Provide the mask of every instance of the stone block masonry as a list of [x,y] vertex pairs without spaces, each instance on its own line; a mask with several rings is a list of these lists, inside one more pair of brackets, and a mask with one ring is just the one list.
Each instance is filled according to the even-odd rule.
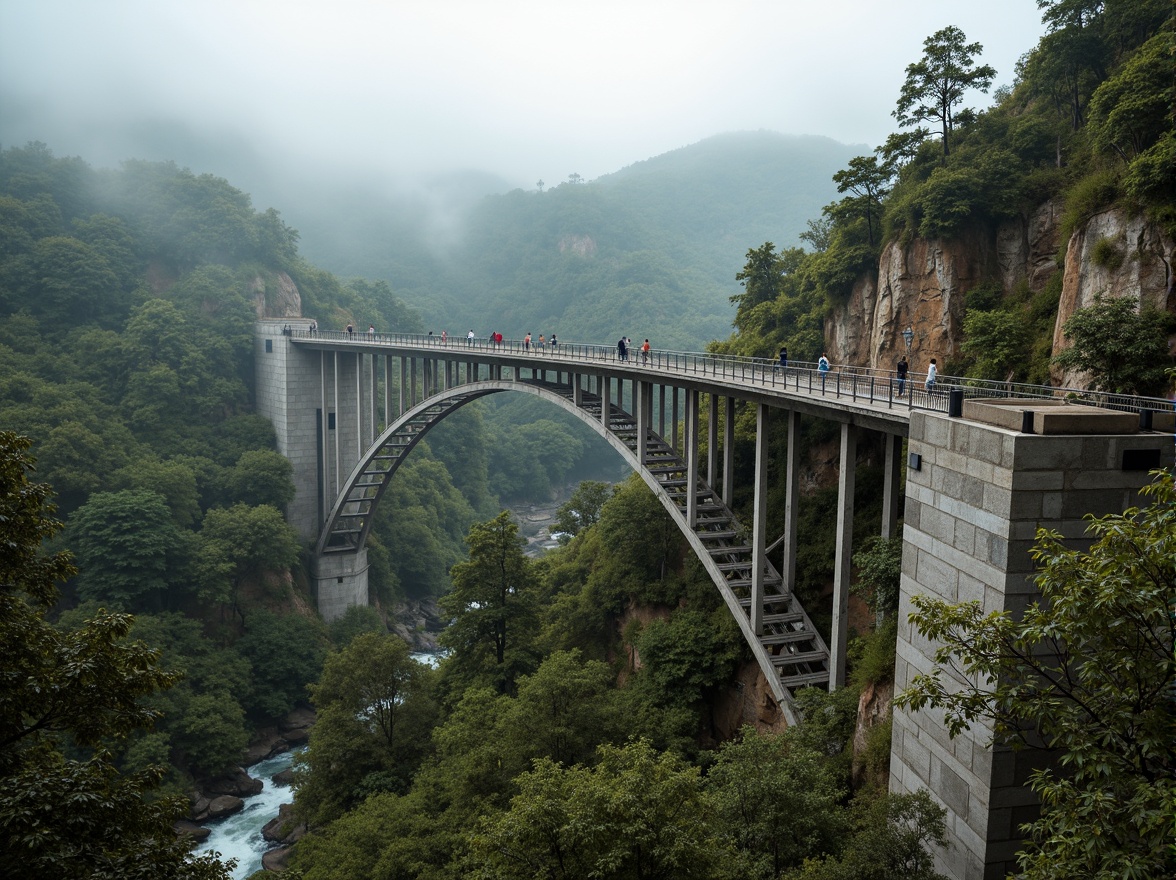
[[[913,594],[927,594],[951,602],[980,600],[985,611],[1022,612],[1037,596],[1030,550],[1039,527],[1059,531],[1071,546],[1087,547],[1085,515],[1119,513],[1140,502],[1138,491],[1150,478],[1132,463],[1151,460],[1170,467],[1173,461],[1172,436],[1158,433],[1020,433],[1007,418],[1003,426],[916,410],[911,416],[908,451],[920,464],[908,467],[895,689],[905,689],[915,675],[931,671],[935,646],[920,637],[908,622]],[[1041,756],[992,746],[990,729],[981,723],[953,741],[936,711],[894,710],[890,789],[895,793],[927,788],[947,811],[949,847],[936,854],[936,869],[954,880],[1001,880],[1016,868],[1020,824],[1033,819],[1037,806],[1025,783]],[[1100,422],[1122,431],[1127,423],[1113,418]],[[1090,413],[1084,411],[1082,431],[1091,431]]]

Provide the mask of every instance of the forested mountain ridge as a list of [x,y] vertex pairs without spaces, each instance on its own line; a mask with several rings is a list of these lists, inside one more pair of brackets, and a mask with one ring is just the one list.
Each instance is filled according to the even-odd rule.
[[428,235],[426,222],[414,231],[398,223],[399,211],[378,212],[374,202],[353,204],[370,222],[328,242],[326,234],[309,236],[304,250],[321,264],[388,281],[403,299],[419,310],[432,330],[453,332],[556,333],[565,339],[610,340],[622,333],[650,335],[661,348],[696,348],[728,332],[732,313],[729,298],[748,242],[766,237],[793,243],[811,218],[836,194],[830,175],[855,149],[822,137],[797,137],[762,131],[723,134],[635,164],[588,183],[574,175],[557,185],[484,196],[453,209],[444,234]]
[[[997,72],[975,64],[980,48],[950,26],[926,38],[924,58],[912,61],[894,113],[901,128],[868,155],[857,156],[834,176],[844,197],[826,207],[805,236],[808,251],[765,245],[748,253],[735,322],[737,332],[718,348],[769,357],[786,344],[794,358],[814,359],[825,349],[836,361],[891,368],[905,349],[902,330],[913,329],[912,368],[920,372],[934,356],[942,371],[985,378],[1086,384],[1161,393],[1171,356],[1163,342],[1176,310],[1171,268],[1176,247],[1176,132],[1171,113],[1173,22],[1170,4],[1157,0],[1081,3],[1041,0],[1048,32],[1018,66],[1013,85],[999,90],[991,107],[979,113],[959,106],[967,88],[988,88]],[[1069,352],[1081,333],[1105,340],[1104,351]],[[1099,306],[1099,299],[1128,302],[1136,315],[1129,321],[1117,312]],[[1116,360],[1134,363],[1108,386],[1105,375]],[[1140,383],[1121,378],[1133,373],[1150,377]],[[1081,324],[1093,317],[1095,333]]]

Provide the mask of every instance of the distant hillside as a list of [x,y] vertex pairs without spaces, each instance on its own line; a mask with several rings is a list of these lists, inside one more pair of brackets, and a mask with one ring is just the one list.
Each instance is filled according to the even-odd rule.
[[793,246],[809,220],[838,196],[830,176],[861,150],[819,137],[797,137],[762,131],[725,134],[633,165],[589,183],[564,182],[542,192],[517,190],[478,197],[491,182],[464,180],[437,196],[434,190],[396,198],[357,191],[333,196],[338,222],[324,214],[308,225],[295,209],[288,214],[301,233],[303,253],[336,273],[387,280],[398,295],[418,309],[437,332],[558,333],[564,340],[651,336],[659,347],[695,347],[728,334],[734,312],[728,298],[740,290],[734,278],[749,249],[771,240],[779,246]]

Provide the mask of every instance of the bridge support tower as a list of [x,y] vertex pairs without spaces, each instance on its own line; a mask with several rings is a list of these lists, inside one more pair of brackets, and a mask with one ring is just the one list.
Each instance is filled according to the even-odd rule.
[[[1026,400],[995,403],[965,402],[962,420],[923,410],[911,413],[895,687],[902,691],[917,674],[931,672],[936,645],[921,638],[907,622],[913,594],[926,594],[952,602],[979,600],[985,612],[1006,611],[1018,616],[1038,595],[1030,552],[1039,526],[1056,530],[1075,546],[1087,546],[1085,514],[1119,513],[1139,502],[1138,490],[1149,481],[1149,469],[1173,464],[1173,444],[1171,434],[1137,433],[1139,415]],[[1038,806],[1026,785],[1030,772],[1041,763],[1042,753],[990,747],[992,729],[982,724],[951,740],[938,712],[894,711],[890,790],[908,793],[925,787],[947,811],[949,849],[936,854],[936,869],[954,880],[1000,880],[1017,869],[1015,855],[1020,846],[1019,824],[1033,820]]]
[[[285,514],[303,541],[314,543],[322,529],[328,502],[333,502],[343,480],[359,458],[362,435],[370,434],[371,427],[362,423],[365,410],[370,410],[374,393],[364,373],[363,355],[309,350],[292,344],[284,328],[308,332],[312,320],[302,318],[262,319],[255,324],[255,371],[257,412],[273,423],[278,451],[291,462],[296,493]],[[367,553],[362,548],[359,552],[317,557],[313,579],[319,612],[328,621],[342,615],[351,604],[367,605]],[[356,406],[360,397],[366,405]]]

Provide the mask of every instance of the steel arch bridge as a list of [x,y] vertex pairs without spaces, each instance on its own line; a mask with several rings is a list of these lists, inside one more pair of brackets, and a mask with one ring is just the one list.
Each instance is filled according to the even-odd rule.
[[[375,509],[400,465],[428,431],[466,403],[500,392],[530,393],[575,416],[606,440],[655,494],[696,553],[736,621],[785,715],[793,723],[792,694],[799,688],[812,685],[829,686],[829,649],[796,597],[786,588],[779,572],[765,559],[761,578],[755,577],[754,552],[745,529],[714,489],[698,476],[691,480],[688,463],[662,436],[648,431],[643,451],[636,417],[612,402],[605,416],[602,395],[576,390],[573,385],[526,378],[517,380],[483,380],[440,391],[403,413],[383,431],[348,475],[315,547],[318,554],[353,553],[363,546],[372,524]],[[692,505],[695,513],[693,525],[687,515]]]
[[[1119,513],[1136,503],[1151,468],[1173,467],[1173,405],[1167,400],[941,376],[935,389],[880,369],[792,364],[780,371],[769,360],[703,353],[657,351],[629,361],[608,346],[576,345],[537,351],[515,341],[497,344],[396,335],[316,333],[310,319],[260,320],[255,327],[258,412],[272,420],[280,451],[291,461],[297,493],[286,518],[318,550],[314,575],[319,612],[328,620],[367,600],[365,541],[373,512],[402,461],[431,428],[470,400],[507,391],[533,394],[573,414],[606,440],[655,493],[703,564],[733,615],[788,723],[798,720],[791,695],[806,684],[839,688],[844,682],[857,436],[864,429],[886,437],[881,535],[896,534],[903,438],[909,438],[900,609],[918,594],[982,602],[985,611],[1019,614],[1035,591],[1030,549],[1039,528],[1049,527],[1081,543],[1088,514]],[[1018,836],[1008,820],[1008,804],[1024,803],[1013,754],[993,748],[987,728],[963,734],[957,748],[947,748],[940,718],[900,709],[894,713],[890,791],[929,789],[948,812],[954,867],[949,873],[962,878],[1006,870],[1010,843]],[[799,456],[796,430],[802,415],[837,422],[841,430],[833,609],[828,647],[794,597]],[[788,450],[777,465],[785,476],[783,554],[779,571],[767,559],[768,413],[787,417]],[[734,413],[736,403],[756,411],[754,497],[747,529],[732,516]],[[894,681],[898,689],[935,663],[935,646],[900,625]],[[707,423],[700,432],[703,395],[710,399]],[[705,469],[700,461],[700,439],[707,433]],[[716,414],[721,403],[725,421],[720,432]]]

